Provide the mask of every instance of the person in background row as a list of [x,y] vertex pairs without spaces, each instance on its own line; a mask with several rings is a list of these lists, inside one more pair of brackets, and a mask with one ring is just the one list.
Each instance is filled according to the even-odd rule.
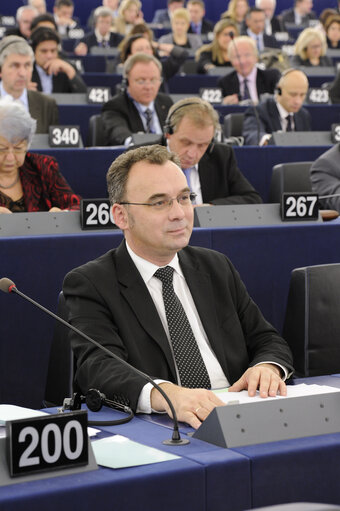
[[49,28],[53,30],[58,31],[58,28],[53,15],[49,13],[45,13],[37,16],[32,20],[31,27],[31,32],[32,32],[37,28],[43,26]]
[[324,26],[327,41],[327,45],[329,49],[340,49],[340,15],[335,15],[333,16],[329,16],[326,20]]
[[[110,10],[112,18],[115,19],[118,15],[118,11],[120,0],[102,0],[102,7],[104,7]],[[91,12],[89,17],[87,21],[87,27],[92,31],[94,28],[95,23],[94,22],[94,13],[96,9],[93,9]]]
[[5,36],[14,35],[19,36],[29,41],[31,34],[31,24],[34,18],[39,14],[37,10],[32,6],[27,5],[25,6],[19,7],[16,13],[16,18],[17,26],[9,28],[6,31]]
[[117,47],[122,40],[123,36],[111,31],[114,20],[112,12],[108,7],[101,7],[96,8],[93,15],[94,27],[94,31],[87,34],[85,36],[81,41],[76,43],[74,51],[75,55],[87,55],[91,48],[98,47]]
[[189,13],[190,19],[190,26],[188,32],[191,33],[195,33],[204,37],[205,36],[213,31],[214,27],[214,23],[210,21],[205,18],[205,3],[201,0],[189,0],[186,7]]
[[191,49],[195,51],[202,46],[202,40],[199,34],[188,33],[190,25],[190,18],[188,10],[185,8],[181,8],[174,11],[171,15],[171,26],[172,32],[164,35],[159,38],[159,43],[167,43],[174,44],[181,47]]
[[261,102],[255,107],[258,113],[255,116],[254,107],[246,109],[243,126],[243,134],[245,145],[267,145],[273,132],[278,131],[311,131],[311,117],[309,112],[302,106],[308,91],[309,86],[307,77],[302,71],[295,69],[288,69],[283,74],[278,83],[274,98],[270,97]]
[[265,26],[264,33],[270,36],[278,32],[282,32],[283,30],[282,24],[279,18],[275,14],[276,4],[276,0],[255,0],[255,6],[260,9],[264,11],[265,15]]
[[239,33],[243,32],[245,28],[245,17],[249,9],[249,5],[248,0],[230,0],[228,7],[228,10],[221,14],[221,19],[225,18],[229,18],[234,21],[238,28]]
[[[128,57],[137,53],[144,53],[150,55],[154,55],[157,59],[161,53],[162,57],[161,63],[162,69],[162,77],[166,81],[176,74],[188,56],[188,52],[184,49],[171,44],[151,42],[146,32],[143,34],[135,34],[125,38],[120,45],[121,50],[120,57],[121,63],[124,63]],[[163,88],[164,83],[163,81],[162,86]]]
[[87,87],[81,76],[70,63],[58,57],[58,48],[60,44],[60,38],[57,32],[46,27],[38,27],[32,34],[31,41],[31,45],[34,52],[35,61],[33,67],[32,81],[37,84],[37,90],[44,92],[45,94],[58,93],[83,93],[87,91]]
[[59,117],[57,104],[54,99],[36,90],[29,90],[35,85],[31,82],[33,66],[33,50],[23,38],[16,36],[9,36],[2,39],[0,43],[0,74],[1,78],[0,89],[0,93],[1,97],[9,96],[15,101],[20,101],[33,118],[37,120],[37,133],[48,133],[50,125],[55,125],[59,124]]
[[331,58],[326,55],[327,47],[326,38],[323,32],[316,28],[305,28],[300,34],[295,44],[294,55],[291,59],[291,63],[293,67],[306,66],[326,66],[333,67],[333,62]]
[[243,35],[247,35],[253,39],[257,47],[259,54],[267,48],[278,48],[279,46],[274,36],[265,34],[265,22],[266,18],[263,10],[256,7],[250,8],[245,17],[246,29],[243,33]]
[[28,152],[31,141],[35,131],[36,123],[20,103],[0,100],[0,213],[47,211],[78,210],[80,203],[80,197],[73,192],[59,170],[57,161],[52,157]]
[[[194,197],[179,166],[176,156],[164,147],[154,145],[128,151],[118,157],[111,165],[107,175],[108,190],[115,224],[124,232],[124,240],[119,247],[84,265],[71,271],[64,279],[63,290],[71,323],[138,369],[145,372],[159,383],[172,402],[179,420],[198,428],[212,410],[224,403],[209,389],[226,388],[235,392],[247,390],[249,396],[255,396],[257,388],[261,398],[287,394],[284,380],[293,373],[291,352],[287,344],[264,318],[256,305],[252,300],[233,265],[224,255],[209,249],[188,246],[193,226],[194,211],[192,201]],[[170,412],[164,398],[142,377],[128,369],[118,361],[105,355],[102,350],[92,347],[78,335],[72,335],[71,341],[76,360],[75,383],[84,392],[90,388],[97,388],[109,398],[127,404],[135,411],[143,413]]]
[[143,23],[143,18],[142,5],[139,0],[123,0],[119,8],[118,12],[118,16],[115,18],[113,30],[118,33],[124,36],[128,35],[132,27],[138,23]]
[[229,58],[235,71],[223,77],[219,78],[218,85],[222,90],[224,104],[237,104],[241,101],[251,101],[256,104],[259,101],[261,94],[268,93],[273,94],[277,83],[280,78],[280,72],[276,69],[270,69],[264,70],[257,68],[258,52],[256,45],[253,39],[248,36],[239,36],[234,39],[233,43],[229,44],[228,50]]
[[211,69],[217,66],[230,66],[232,65],[229,59],[228,48],[231,41],[231,32],[236,38],[239,34],[238,29],[235,23],[231,19],[225,18],[216,23],[213,33],[214,34],[213,41],[210,43],[202,46],[196,53],[197,69],[198,73],[207,73]]
[[155,12],[152,22],[154,24],[160,24],[166,27],[170,26],[170,21],[171,15],[176,9],[183,8],[185,3],[184,0],[167,0],[167,9],[157,9]]
[[74,4],[73,0],[55,0],[53,10],[54,16],[58,29],[59,34],[63,37],[67,37],[70,30],[72,30],[80,28],[80,24],[79,20],[73,17],[74,11]]
[[313,0],[294,0],[294,6],[293,8],[282,11],[281,16],[282,21],[286,31],[285,24],[294,24],[298,26],[308,26],[311,20],[317,20],[317,16],[313,10],[312,12],[313,4]]
[[334,81],[329,84],[328,83],[327,89],[329,90],[329,94],[331,101],[332,104],[339,104],[340,102],[340,71],[337,71]]
[[[310,171],[312,186],[313,191],[320,196],[326,196],[340,193],[340,144],[335,144],[332,148],[328,150],[316,159],[312,165]],[[322,209],[333,209],[340,212],[340,196],[335,197],[331,197],[324,199],[319,199]]]
[[34,7],[37,10],[39,15],[45,14],[47,12],[46,7],[46,1],[44,0],[28,0],[27,4]]
[[165,120],[169,109],[172,104],[170,96],[158,92],[162,81],[161,75],[162,69],[160,62],[154,56],[141,53],[137,53],[128,58],[124,64],[123,77],[127,84],[127,89],[116,95],[102,107],[102,116],[107,138],[107,145],[124,145],[129,146],[132,140],[132,135],[137,132],[162,134]]

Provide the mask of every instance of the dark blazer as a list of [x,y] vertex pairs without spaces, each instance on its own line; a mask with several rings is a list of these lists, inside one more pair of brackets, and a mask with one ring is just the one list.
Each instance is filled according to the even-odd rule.
[[[280,46],[273,35],[267,35],[264,31],[263,33],[263,43],[265,48],[280,48]],[[250,37],[252,37],[248,34],[247,30],[248,28],[245,24],[243,31],[242,30],[242,35],[246,35]]]
[[[59,72],[57,75],[53,75],[52,80],[52,93],[83,93],[87,91],[87,87],[81,76],[76,72],[75,76],[71,81],[68,77],[67,74],[63,72]],[[33,65],[32,81],[38,84],[38,90],[42,92],[42,86],[39,74],[36,68],[36,64]]]
[[[294,8],[293,8],[282,11],[281,16],[282,22],[285,27],[286,22],[287,23],[294,24],[295,22],[295,17]],[[305,26],[309,26],[309,21],[312,20],[317,19],[317,14],[313,11],[310,12],[310,13],[305,16],[302,20],[302,21],[301,25]]]
[[[258,145],[263,135],[282,130],[280,116],[274,98],[269,98],[257,105],[256,109],[258,113],[260,124],[260,132],[258,135],[258,124],[253,107],[246,110],[243,126],[243,134],[245,145]],[[303,107],[294,115],[295,131],[311,131],[311,117],[308,111]]]
[[152,23],[159,24],[164,24],[168,26],[170,25],[170,18],[169,16],[168,9],[157,9],[154,14],[154,16],[152,22]]
[[28,90],[28,95],[29,111],[32,117],[37,120],[37,126],[36,133],[48,133],[50,125],[59,125],[59,114],[57,105],[56,101],[52,98],[38,91],[34,91]]
[[[76,45],[80,43],[78,42],[82,42],[87,45],[88,49],[99,46],[99,44],[94,31],[85,35],[85,36],[81,41],[77,41]],[[123,38],[124,37],[120,34],[114,32],[110,32],[110,37],[108,42],[110,47],[117,47]]]
[[197,64],[197,72],[200,73],[207,73],[207,71],[206,66],[212,64],[217,67],[223,67],[227,66],[230,67],[231,65],[230,61],[224,62],[221,64],[216,60],[213,59],[212,51],[206,50],[208,51],[202,51],[199,56],[199,58]]
[[[136,367],[152,377],[176,382],[176,373],[168,339],[151,297],[123,242],[119,247],[69,273],[64,280],[63,289],[71,323]],[[238,274],[226,256],[212,250],[188,246],[179,252],[179,261],[211,346],[229,382],[234,383],[248,367],[263,361],[270,360],[285,366],[291,371],[292,360],[289,348],[270,324],[265,321],[261,313],[248,294]],[[96,388],[105,393],[107,397],[128,401],[135,410],[140,392],[146,382],[141,376],[135,375],[119,363],[77,336],[72,334],[71,343],[77,360],[76,383],[84,393],[90,388]]]
[[335,80],[329,84],[328,89],[329,89],[329,93],[332,104],[336,104],[340,103],[340,72],[338,71],[336,75]]
[[[145,131],[143,123],[140,117],[139,113],[134,104],[126,92],[114,96],[110,101],[103,105],[102,112],[102,117],[106,131],[107,145],[122,145],[126,139],[134,133],[143,132]],[[169,109],[173,103],[171,99],[168,95],[159,92],[154,102],[156,111],[161,127],[164,125]]]
[[[80,197],[74,193],[60,172],[57,161],[53,157],[41,154],[27,152],[24,163],[19,170],[20,178],[22,186],[25,205],[25,211],[29,212],[42,211],[49,211],[53,206],[62,209],[78,210],[80,203]],[[3,202],[0,196],[0,206],[9,207],[8,202]]]
[[[257,91],[259,98],[261,94],[268,93],[273,94],[277,83],[279,81],[281,74],[277,69],[266,69],[268,70],[257,69],[257,77],[256,79]],[[240,94],[240,86],[236,70],[231,73],[225,76],[218,79],[218,85],[222,90],[223,96],[226,96],[234,94]]]
[[273,16],[271,20],[272,34],[276,34],[274,33],[279,32],[283,31],[283,26],[281,20],[277,16]]
[[[325,196],[339,193],[340,177],[340,144],[335,144],[332,148],[328,150],[315,160],[311,167],[310,173],[313,191],[319,194],[319,196]],[[322,207],[326,209],[334,209],[340,212],[340,197],[330,197],[325,199],[320,200]]]
[[[201,31],[199,35],[202,34],[202,35],[207,34],[211,32],[213,32],[214,27],[214,23],[204,18],[202,20]],[[196,33],[192,28],[191,24],[188,30],[189,33]]]
[[[314,67],[314,66],[310,61],[309,59],[302,59],[299,55],[295,55],[291,57],[290,61],[292,65],[292,67],[298,67],[303,66],[310,67]],[[317,67],[333,67],[334,65],[332,59],[326,55],[320,57],[320,61]]]

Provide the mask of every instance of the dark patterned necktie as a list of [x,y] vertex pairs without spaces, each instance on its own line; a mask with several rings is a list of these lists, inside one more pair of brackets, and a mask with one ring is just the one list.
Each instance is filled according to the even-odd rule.
[[146,133],[152,133],[152,118],[153,114],[151,110],[148,108],[144,111],[144,115],[146,119]]
[[157,269],[154,276],[162,282],[162,292],[169,332],[175,359],[180,377],[181,385],[188,388],[205,388],[210,389],[211,385],[208,373],[189,322],[183,307],[173,288],[173,275],[174,269],[169,266]]
[[289,132],[294,131],[293,128],[292,120],[292,116],[290,113],[288,116],[287,114],[286,121],[287,119],[287,124],[286,131]]
[[243,84],[244,89],[243,90],[243,100],[247,100],[251,99],[249,90],[248,85],[248,80],[246,79],[244,79]]

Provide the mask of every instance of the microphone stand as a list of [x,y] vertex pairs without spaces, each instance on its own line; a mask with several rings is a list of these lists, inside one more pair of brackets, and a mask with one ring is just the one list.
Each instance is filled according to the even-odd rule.
[[137,369],[102,345],[84,333],[37,302],[17,289],[14,283],[9,278],[2,278],[0,281],[0,290],[6,293],[15,293],[17,294],[68,328],[69,328],[77,334],[103,351],[110,356],[141,376],[155,387],[164,398],[169,406],[172,414],[174,424],[172,438],[163,441],[162,443],[166,445],[185,445],[191,442],[187,439],[182,439],[179,432],[177,415],[171,401],[160,385],[159,385],[150,377],[145,373]]

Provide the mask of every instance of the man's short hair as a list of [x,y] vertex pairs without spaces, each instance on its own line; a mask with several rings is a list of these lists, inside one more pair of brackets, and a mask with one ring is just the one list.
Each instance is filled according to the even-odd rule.
[[31,31],[34,31],[36,27],[37,28],[40,23],[45,22],[49,22],[53,24],[57,32],[58,28],[53,15],[50,13],[45,13],[35,17],[32,21],[31,26]]
[[246,19],[248,19],[250,18],[252,13],[264,13],[263,9],[262,9],[258,7],[250,7],[247,12],[246,15]]
[[59,8],[63,6],[72,7],[74,7],[74,3],[73,0],[55,0],[54,6],[55,8]]
[[188,0],[186,7],[188,7],[190,5],[198,5],[203,9],[205,9],[205,5],[203,1],[204,0]]
[[36,16],[39,14],[37,10],[34,6],[29,5],[25,5],[20,7],[19,7],[16,12],[16,21],[19,22],[23,13],[26,11],[33,11]]
[[133,165],[139,162],[145,161],[151,165],[164,165],[167,161],[171,161],[180,167],[180,162],[178,156],[173,153],[163,146],[157,145],[152,145],[150,146],[144,146],[127,151],[119,156],[111,165],[107,173],[107,186],[111,205],[124,201],[126,198],[126,187],[129,173]]
[[110,17],[113,21],[113,15],[112,11],[108,7],[100,6],[96,8],[93,15],[94,17],[94,23],[96,23],[99,17]]
[[234,38],[234,43],[236,44],[229,44],[228,49],[228,56],[230,60],[235,53],[236,56],[235,45],[239,42],[247,42],[252,48],[257,58],[258,58],[258,47],[257,49],[256,43],[250,36],[244,35],[239,36]]
[[57,32],[52,29],[45,27],[44,26],[36,28],[32,33],[31,38],[31,45],[34,52],[36,51],[37,46],[41,43],[45,41],[54,41],[58,44],[60,44],[60,38]]
[[165,125],[165,131],[176,132],[180,123],[184,117],[188,117],[193,124],[199,128],[203,128],[209,125],[213,125],[215,134],[219,129],[220,131],[219,117],[217,112],[210,103],[198,97],[190,97],[177,101],[169,110]]
[[125,61],[123,69],[123,78],[126,79],[128,78],[129,74],[134,66],[138,63],[147,63],[145,64],[152,62],[156,65],[159,70],[160,74],[162,74],[162,66],[160,62],[157,58],[152,55],[145,54],[141,53],[137,53],[133,55],[132,55]]
[[184,0],[171,0],[167,0],[167,4],[168,6],[173,3],[179,3],[177,2],[181,1],[184,6]]
[[32,49],[25,39],[19,36],[11,35],[3,38],[0,42],[0,70],[6,58],[10,55],[14,54],[18,54],[22,56],[30,56],[33,63],[33,58],[34,54]]

